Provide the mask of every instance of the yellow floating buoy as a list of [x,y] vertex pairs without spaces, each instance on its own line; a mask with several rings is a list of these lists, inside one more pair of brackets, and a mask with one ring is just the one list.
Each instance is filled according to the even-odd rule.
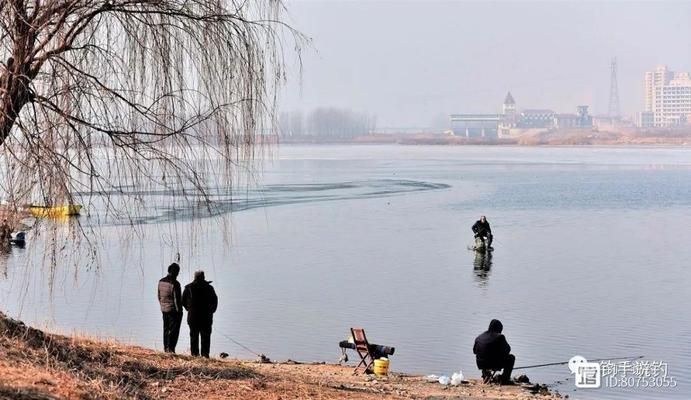
[[387,376],[388,374],[389,364],[389,360],[386,358],[379,358],[374,361],[374,374],[377,376]]

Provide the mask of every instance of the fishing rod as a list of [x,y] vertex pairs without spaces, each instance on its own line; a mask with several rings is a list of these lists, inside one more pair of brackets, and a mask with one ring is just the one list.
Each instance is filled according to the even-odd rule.
[[222,336],[226,337],[226,338],[234,343],[239,346],[246,350],[252,354],[258,357],[264,357],[264,355],[259,353],[255,352],[247,347],[241,343],[235,340],[231,337],[228,335],[222,333]]
[[[543,367],[561,365],[568,364],[570,361],[566,361],[562,362],[557,362],[549,363],[524,366],[514,368],[514,370],[523,369],[527,369]],[[588,360],[588,362],[604,361],[619,360],[634,360],[643,358],[645,356],[641,355],[639,356],[622,357],[608,358],[603,358]]]

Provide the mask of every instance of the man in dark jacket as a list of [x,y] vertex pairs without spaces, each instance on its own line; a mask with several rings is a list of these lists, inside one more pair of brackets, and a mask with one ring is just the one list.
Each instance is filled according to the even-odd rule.
[[201,335],[201,356],[208,358],[210,349],[210,338],[212,329],[213,315],[217,308],[217,297],[215,292],[209,281],[205,281],[205,276],[203,271],[197,271],[194,275],[194,281],[185,286],[182,298],[183,306],[188,311],[187,319],[190,330],[190,334],[191,352],[193,356],[199,356],[199,339]]
[[490,225],[483,214],[479,220],[475,222],[471,229],[474,233],[476,238],[479,237],[483,239],[487,237],[487,247],[490,248],[493,240],[493,236],[491,230]]
[[491,371],[503,370],[501,381],[502,384],[511,384],[511,373],[513,369],[515,361],[515,356],[510,354],[511,348],[502,332],[503,326],[499,320],[493,319],[490,323],[488,330],[477,337],[474,344],[473,353],[476,354],[476,362],[477,366],[482,372],[483,382],[488,383],[491,376]]
[[176,279],[179,274],[180,268],[177,263],[172,263],[168,268],[168,275],[160,280],[158,286],[158,298],[163,316],[163,335],[164,351],[167,352],[175,353],[175,348],[178,340],[182,317],[182,300],[180,283]]

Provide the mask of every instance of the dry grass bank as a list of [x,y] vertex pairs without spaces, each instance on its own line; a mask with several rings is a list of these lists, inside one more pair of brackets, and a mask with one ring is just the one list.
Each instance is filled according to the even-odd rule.
[[261,400],[296,399],[320,399],[324,400],[347,399],[427,399],[431,400],[518,399],[554,399],[558,396],[543,392],[535,394],[525,388],[489,386],[473,381],[457,387],[444,387],[438,384],[427,383],[420,377],[393,374],[389,377],[376,379],[366,376],[352,374],[352,368],[331,365],[277,364],[257,364],[246,361],[205,360],[182,355],[171,355],[143,348],[56,335],[31,328],[0,313],[0,399],[40,400],[59,399],[253,399]]

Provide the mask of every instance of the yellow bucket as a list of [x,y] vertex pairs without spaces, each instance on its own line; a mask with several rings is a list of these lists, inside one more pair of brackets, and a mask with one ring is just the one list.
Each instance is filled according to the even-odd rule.
[[377,376],[387,376],[388,374],[389,364],[389,360],[386,358],[379,358],[374,361],[374,374]]

